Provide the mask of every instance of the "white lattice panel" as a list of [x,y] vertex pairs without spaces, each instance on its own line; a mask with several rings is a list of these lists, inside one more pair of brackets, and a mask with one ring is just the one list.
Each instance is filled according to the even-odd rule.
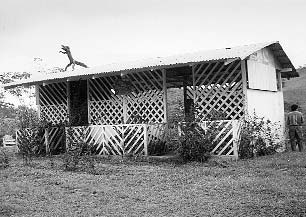
[[222,62],[205,63],[194,66],[193,70],[194,82],[194,87],[195,105],[198,111],[199,117],[201,121],[204,121],[207,115],[212,112],[222,112],[226,116],[225,119],[240,119],[244,114],[244,99],[242,83],[241,65],[240,61],[235,61],[228,65],[226,65]]
[[86,142],[87,128],[89,128],[84,126],[81,126],[77,127],[68,127],[65,129],[66,137],[66,149],[67,151],[76,149],[77,148],[76,145],[80,142]]
[[60,104],[56,105],[52,105],[40,106],[40,118],[47,121],[52,123],[53,124],[59,124],[64,122],[67,121],[68,117],[68,110],[67,105],[63,104]]
[[[36,138],[39,141],[40,145],[46,144],[45,143],[45,136],[44,132],[40,131],[36,128],[28,128],[24,129],[21,129],[16,131],[16,144],[19,148],[21,143],[30,143],[32,139]],[[31,147],[33,152],[38,153],[42,151],[39,147],[32,147],[32,143],[29,147]]]
[[129,85],[123,93],[117,94],[116,90],[118,83],[122,78],[119,76],[102,77],[89,80],[89,114],[90,123],[97,124],[119,124],[126,123],[130,124],[151,123],[161,123],[166,120],[165,107],[165,92],[163,83],[165,79],[165,74],[159,70],[155,70],[151,71],[129,73],[124,76],[127,85]]
[[149,146],[152,143],[160,141],[164,141],[165,139],[165,133],[167,125],[165,124],[154,124],[150,125],[147,125],[148,143]]
[[238,142],[239,136],[239,121],[237,120],[234,120],[230,121],[222,121],[204,122],[199,124],[206,132],[208,128],[214,128],[210,130],[213,130],[216,134],[216,136],[214,140],[213,139],[214,146],[213,150],[210,152],[214,155],[221,156],[232,156],[238,158],[238,146],[239,140]]
[[123,122],[123,107],[122,100],[118,99],[120,100],[114,100],[94,101],[90,101],[89,104],[90,120],[91,124],[96,124],[94,125],[103,124],[122,124]]
[[163,92],[158,90],[150,90],[152,91],[145,92],[138,94],[133,95],[131,94],[126,97],[127,113],[127,117],[128,123],[135,123],[134,121],[135,117],[139,116],[142,121],[142,123],[160,123],[164,122],[165,116],[164,109],[163,96]]
[[68,107],[67,90],[67,86],[66,82],[59,82],[61,83],[56,83],[45,85],[40,85],[39,88],[39,101],[40,117],[49,122],[53,124],[58,124],[68,120]]
[[[146,125],[140,124],[130,124],[128,125],[103,125],[84,127],[75,127],[69,128],[73,131],[72,136],[73,141],[84,141],[90,145],[94,147],[96,154],[105,155],[112,155],[135,154],[147,154],[146,145]],[[67,133],[68,128],[65,132]],[[69,139],[66,140],[69,141]]]
[[65,132],[63,128],[55,127],[54,127],[46,129],[48,130],[47,136],[48,134],[48,144],[49,148],[52,153],[54,152],[59,153],[63,151],[64,151],[64,145],[65,139],[64,141],[65,136]]
[[145,154],[145,148],[146,150],[145,143],[145,139],[146,139],[145,135],[145,131],[146,125],[138,125],[134,124],[132,125],[125,125],[123,126],[123,130],[124,152],[126,153],[141,154]]

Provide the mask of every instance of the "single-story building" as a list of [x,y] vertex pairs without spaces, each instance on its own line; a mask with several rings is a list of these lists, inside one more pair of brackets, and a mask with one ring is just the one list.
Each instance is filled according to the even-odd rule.
[[[284,105],[281,79],[299,76],[295,68],[278,41],[192,53],[181,55],[130,62],[106,65],[99,67],[87,68],[47,75],[43,77],[35,77],[5,85],[5,89],[13,88],[22,85],[35,85],[37,101],[40,117],[55,125],[68,121],[74,128],[76,139],[81,132],[86,132],[85,140],[95,147],[97,154],[148,154],[148,147],[161,137],[168,123],[167,96],[167,89],[174,87],[183,88],[185,114],[191,113],[192,108],[196,108],[199,121],[205,129],[208,114],[216,111],[222,113],[222,129],[216,139],[216,146],[211,153],[218,155],[238,156],[239,121],[248,114],[256,114],[267,118],[274,122],[279,122],[284,128]],[[58,136],[59,132],[56,127],[48,133],[50,146],[54,146],[64,136]]]

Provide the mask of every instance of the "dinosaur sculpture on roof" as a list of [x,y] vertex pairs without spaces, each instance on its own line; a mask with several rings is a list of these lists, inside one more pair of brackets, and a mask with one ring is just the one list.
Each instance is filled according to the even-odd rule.
[[72,65],[72,69],[74,70],[75,65],[77,65],[87,68],[89,67],[85,64],[81,62],[74,60],[71,53],[70,48],[69,46],[62,45],[62,47],[60,53],[67,54],[69,61],[70,61],[69,64],[65,67],[65,71],[66,71],[68,67]]

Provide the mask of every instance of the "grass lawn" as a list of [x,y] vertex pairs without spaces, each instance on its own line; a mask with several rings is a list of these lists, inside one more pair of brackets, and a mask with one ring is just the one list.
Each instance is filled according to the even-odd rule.
[[272,156],[258,158],[253,160],[224,162],[220,160],[215,160],[205,164],[193,163],[182,165],[157,162],[140,162],[128,160],[122,162],[118,159],[111,160],[102,158],[96,162],[98,176],[84,172],[65,172],[61,167],[62,162],[59,158],[55,159],[55,165],[52,169],[49,161],[45,158],[34,159],[32,166],[24,166],[22,159],[11,156],[11,165],[7,168],[0,170],[0,216],[306,216],[306,153],[285,153]]

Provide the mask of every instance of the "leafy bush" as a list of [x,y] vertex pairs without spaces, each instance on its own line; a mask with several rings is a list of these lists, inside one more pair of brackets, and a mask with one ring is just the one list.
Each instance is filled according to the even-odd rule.
[[33,128],[31,129],[25,130],[21,130],[18,137],[18,143],[19,153],[23,158],[25,164],[27,165],[32,161],[32,157],[35,156],[45,155],[46,153],[44,142],[42,139],[43,138],[44,130],[41,128]]
[[0,169],[3,169],[9,167],[9,158],[3,150],[0,150]]
[[148,154],[151,155],[156,155],[158,156],[163,155],[167,153],[168,153],[168,148],[166,144],[166,141],[165,141],[161,139],[156,139],[148,145]]
[[280,129],[278,123],[273,123],[269,120],[266,120],[262,117],[257,116],[255,113],[251,116],[247,116],[243,121],[241,131],[241,136],[239,148],[239,158],[244,159],[248,158],[252,158],[255,156],[260,156],[275,154],[280,147],[280,143],[277,141],[280,141],[280,136],[278,133]]
[[63,161],[64,163],[64,167],[66,171],[77,171],[75,170],[81,169],[85,170],[91,173],[95,173],[95,171],[94,164],[95,164],[93,156],[94,153],[93,146],[85,142],[85,140],[86,136],[83,130],[80,134],[80,136],[78,139],[74,139],[74,134],[73,129],[72,127],[68,127],[67,132],[67,149],[64,155]]
[[45,129],[47,129],[50,124],[44,120],[38,118],[38,114],[36,110],[23,106],[19,108],[17,115],[17,119],[19,128],[18,139],[17,137],[18,142],[19,154],[23,157],[24,163],[28,165],[32,161],[32,157],[37,156],[45,156],[48,152],[46,148],[44,137]]
[[181,131],[179,138],[179,146],[177,152],[184,162],[191,161],[195,161],[204,162],[208,160],[211,156],[211,152],[213,149],[215,144],[214,140],[218,132],[217,126],[217,122],[214,120],[219,120],[220,116],[222,119],[223,115],[219,113],[221,112],[214,111],[206,115],[206,121],[210,121],[209,126],[204,130],[199,123],[201,118],[200,114],[197,114],[197,109],[192,107],[190,114],[184,115],[184,122],[178,122],[180,127]]
[[195,161],[204,162],[208,160],[211,156],[210,152],[212,151],[213,145],[213,140],[215,135],[214,131],[209,129],[205,132],[197,123],[193,122],[186,122],[182,127],[182,134],[180,137],[180,145],[178,149],[178,152],[183,161],[187,162],[188,161]]

